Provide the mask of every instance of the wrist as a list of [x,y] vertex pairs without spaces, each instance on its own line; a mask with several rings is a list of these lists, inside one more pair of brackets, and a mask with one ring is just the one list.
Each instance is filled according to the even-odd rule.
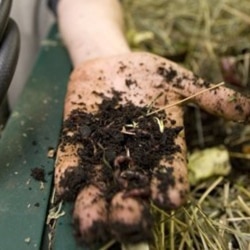
[[74,67],[80,64],[84,61],[100,57],[104,57],[129,52],[129,48],[123,33],[123,20],[122,13],[119,2],[116,0],[93,0],[89,1],[77,0],[60,0],[57,8],[59,25],[62,37],[71,57]]

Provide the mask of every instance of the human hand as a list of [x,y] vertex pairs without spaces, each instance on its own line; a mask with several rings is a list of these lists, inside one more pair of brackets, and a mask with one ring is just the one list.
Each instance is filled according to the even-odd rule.
[[[73,194],[73,200],[77,194],[74,215],[79,224],[79,234],[86,240],[94,240],[99,236],[90,229],[98,222],[100,233],[99,237],[103,237],[108,223],[111,231],[121,241],[134,241],[146,239],[145,235],[149,235],[149,226],[151,222],[149,214],[149,201],[151,200],[162,209],[168,210],[177,208],[185,201],[188,191],[188,185],[186,163],[186,149],[184,139],[183,116],[182,106],[176,105],[166,109],[164,113],[147,115],[151,110],[156,110],[178,101],[184,96],[189,96],[191,89],[193,94],[211,86],[197,78],[190,72],[169,61],[148,53],[128,53],[128,54],[90,61],[85,63],[75,70],[70,79],[65,105],[65,120],[61,145],[58,151],[55,184],[57,188],[57,193],[66,199]],[[250,108],[249,100],[230,90],[222,87],[197,96],[195,101],[211,112],[217,112],[224,117],[236,120],[245,120],[249,114]],[[133,103],[134,108],[144,108],[144,116],[140,113],[136,116],[131,109],[131,114],[127,114],[128,124],[119,124],[128,103]],[[153,131],[147,129],[144,133],[151,133],[150,137],[142,137],[141,134],[142,126],[131,128],[131,124],[140,122],[138,121],[146,121],[154,124]],[[107,141],[116,139],[112,137],[113,133],[122,138],[117,144],[117,148],[111,147]],[[145,166],[150,160],[151,155],[161,152],[160,158],[151,166]],[[128,138],[135,137],[137,141],[140,135],[142,140],[130,145]],[[99,123],[100,114],[106,112],[106,122]],[[110,103],[107,110],[100,110],[100,106],[103,102]],[[106,131],[106,140],[102,138],[99,130]],[[163,122],[164,132],[160,132],[161,128],[157,118]],[[105,155],[109,153],[115,154],[105,162]],[[133,188],[132,181],[140,182],[146,180],[141,186],[136,183]],[[237,97],[235,103],[229,102],[231,96]],[[162,133],[162,138],[156,142],[154,137],[158,136]],[[157,148],[146,149],[145,143]],[[112,113],[118,109],[120,111],[115,113],[116,117],[112,117]],[[129,229],[134,232],[129,239]],[[127,172],[131,172],[130,178],[126,177]],[[91,113],[93,118],[84,116]],[[161,150],[164,145],[169,148]],[[137,148],[129,146],[137,144]],[[93,146],[89,152],[89,145]],[[111,195],[107,193],[112,189]],[[141,158],[137,157],[138,151]],[[118,181],[123,177],[123,182]],[[93,163],[89,158],[93,157]],[[137,150],[140,145],[144,146]],[[124,229],[120,232],[118,228]]]
[[[55,173],[55,185],[57,195],[62,199],[75,201],[73,216],[76,223],[78,236],[82,242],[93,243],[100,239],[104,240],[110,235],[120,241],[130,243],[150,240],[152,220],[149,206],[151,201],[164,210],[169,210],[177,208],[185,202],[189,187],[187,178],[186,159],[186,151],[183,122],[183,111],[181,105],[176,105],[163,109],[162,108],[177,102],[184,97],[188,97],[212,86],[196,76],[191,72],[170,61],[149,53],[140,52],[130,52],[123,37],[121,32],[112,32],[120,29],[120,25],[116,26],[117,18],[109,18],[110,11],[104,20],[112,20],[112,29],[97,26],[95,30],[100,28],[100,32],[83,37],[76,33],[76,38],[81,40],[84,46],[75,46],[76,42],[72,42],[73,35],[67,33],[69,29],[62,31],[75,68],[71,76],[65,101],[64,125],[60,144],[58,148]],[[238,93],[223,87],[219,87],[196,96],[192,100],[210,112],[237,121],[244,121],[250,118],[250,101]],[[108,30],[114,50],[106,49],[107,43],[100,44],[100,33]],[[88,6],[89,9],[104,3],[96,1],[96,5]],[[89,10],[92,16],[94,12]],[[107,22],[108,28],[111,22]],[[64,13],[62,8],[60,14]]]

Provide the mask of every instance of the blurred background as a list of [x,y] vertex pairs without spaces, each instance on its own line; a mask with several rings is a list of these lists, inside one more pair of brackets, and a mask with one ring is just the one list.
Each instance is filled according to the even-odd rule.
[[16,22],[18,24],[21,35],[21,48],[18,62],[15,74],[9,89],[8,94],[10,108],[13,108],[31,71],[38,52],[41,41],[44,39],[50,27],[54,21],[53,15],[50,11],[47,6],[47,0],[13,0],[11,12],[11,16]]
[[[211,161],[212,168],[204,167],[204,179],[200,178],[191,190],[190,201],[187,206],[174,213],[167,214],[156,210],[158,220],[155,224],[155,246],[151,249],[165,249],[161,244],[169,244],[170,248],[181,249],[224,249],[241,250],[250,249],[249,231],[250,227],[250,192],[250,125],[233,123],[207,113],[195,105],[191,104],[185,106],[185,130],[187,146],[189,155],[200,153],[199,161],[205,161],[201,156],[206,155],[207,160],[219,158],[218,154],[214,157],[211,152],[221,152],[226,153],[228,163],[230,159],[231,171],[218,174],[218,165]],[[177,0],[173,1],[161,0],[121,0],[124,9],[127,39],[132,49],[152,52],[177,62],[209,81],[216,83],[223,81],[229,86],[250,95],[250,0]],[[10,107],[13,108],[31,72],[37,56],[41,42],[45,39],[49,29],[55,20],[52,14],[47,7],[47,0],[13,0],[11,15],[18,25],[21,33],[21,49],[16,72],[8,93]],[[200,162],[197,161],[197,173],[200,173]],[[189,166],[189,172],[193,173],[195,168]]]

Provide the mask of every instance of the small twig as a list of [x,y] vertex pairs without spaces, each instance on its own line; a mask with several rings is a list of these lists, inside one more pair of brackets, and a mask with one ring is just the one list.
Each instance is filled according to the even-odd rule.
[[230,6],[226,4],[223,4],[225,5],[221,8],[225,11],[239,18],[249,24],[250,24],[250,16]]
[[[234,227],[234,231],[238,232],[234,234],[234,236],[239,245],[241,245],[239,235],[241,231],[240,230],[240,226],[239,228],[238,224],[233,221],[231,223],[233,226]],[[229,218],[234,218],[232,210],[230,207],[227,207],[226,209],[226,213]]]
[[174,215],[174,211],[171,212],[170,227],[170,249],[173,250],[175,249],[174,239],[175,231],[175,224],[173,219]]
[[245,188],[239,185],[235,185],[236,189],[241,192],[245,195],[246,195],[249,200],[250,198],[250,194],[249,190],[248,190]]
[[47,217],[47,224],[49,224],[51,220],[56,220],[61,217],[65,215],[65,211],[62,211],[62,207],[63,203],[62,200],[57,206],[53,207],[49,210],[49,213]]
[[133,135],[137,134],[135,132],[131,132],[126,130],[125,126],[123,126],[121,131],[120,132],[124,134]]
[[188,227],[187,226],[185,223],[174,216],[170,217],[172,216],[170,215],[163,210],[159,208],[156,206],[151,202],[151,204],[150,204],[152,208],[156,210],[158,212],[164,214],[165,217],[173,219],[176,224],[181,225],[179,226],[186,228],[184,227]]
[[200,198],[198,201],[198,205],[202,205],[201,204],[206,198],[212,190],[213,190],[222,182],[223,178],[224,177],[220,177],[218,178],[217,178],[215,182],[208,188]]
[[113,245],[115,245],[113,244],[117,241],[114,240],[112,240],[110,241],[98,250],[107,250]]
[[146,106],[148,107],[148,111],[152,108],[158,98],[159,99],[163,94],[163,92],[161,92]]
[[192,99],[197,96],[207,92],[211,90],[219,87],[225,84],[223,83],[225,82],[220,82],[222,83],[219,83],[213,86],[206,89],[201,90],[194,94],[179,101],[177,101],[171,104],[165,106],[153,111],[148,113],[147,116],[149,116],[156,113],[161,112],[159,111],[165,110],[174,106],[179,105],[191,99]]
[[233,222],[246,221],[250,221],[250,217],[236,217],[232,218],[227,218],[228,223],[229,222]]
[[250,215],[250,209],[248,205],[244,202],[243,198],[239,195],[237,198],[238,201],[240,206],[241,207],[244,212],[245,210],[245,214],[246,212],[249,217]]
[[237,152],[229,152],[230,157],[237,158],[245,159],[249,160],[250,158],[250,154],[248,154]]

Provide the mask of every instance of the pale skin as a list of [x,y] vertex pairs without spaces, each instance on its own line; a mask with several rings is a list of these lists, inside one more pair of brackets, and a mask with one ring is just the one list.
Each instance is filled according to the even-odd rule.
[[[143,52],[131,52],[123,33],[123,25],[122,12],[118,0],[94,0],[90,1],[74,0],[74,4],[69,0],[60,0],[58,7],[58,18],[61,35],[70,55],[74,69],[69,81],[64,110],[64,119],[69,118],[72,111],[76,109],[83,110],[89,113],[95,113],[103,99],[101,95],[92,94],[93,92],[101,93],[105,96],[111,98],[114,90],[122,93],[120,104],[130,101],[137,106],[144,106],[155,100],[154,107],[159,108],[180,100],[210,86],[201,79],[196,78],[193,73],[172,62],[155,55]],[[116,193],[109,205],[102,195],[102,191],[108,185],[99,175],[95,184],[87,186],[80,191],[76,199],[73,216],[77,220],[79,227],[79,238],[88,243],[95,242],[98,238],[102,239],[101,230],[99,234],[90,230],[96,222],[100,222],[98,226],[104,228],[110,225],[110,232],[116,239],[123,241],[125,236],[113,226],[118,224],[126,227],[135,223],[140,226],[137,233],[143,236],[136,239],[142,240],[149,224],[143,216],[149,212],[149,202],[141,202],[131,197],[125,197],[123,191]],[[150,200],[163,209],[168,210],[177,208],[185,202],[189,187],[187,178],[185,137],[183,130],[174,141],[181,147],[180,152],[176,152],[171,160],[163,157],[159,163],[162,175],[173,168],[174,185],[167,185],[165,190],[160,188],[161,180],[153,173],[149,188],[150,192]],[[192,99],[209,112],[237,121],[248,121],[250,114],[250,100],[227,88],[221,87]],[[85,146],[77,144],[67,144],[63,150],[58,146],[55,173],[55,184],[57,195],[62,196],[65,191],[65,187],[60,186],[60,181],[64,178],[66,169],[77,167],[79,163],[77,149]],[[164,122],[164,127],[172,127],[183,126],[183,111],[179,104],[165,110],[167,118]],[[128,87],[125,83],[128,78],[138,83]],[[100,165],[93,166],[95,172],[104,166],[100,160]],[[232,97],[236,98],[236,102],[229,101]],[[128,206],[134,208],[132,213]],[[156,172],[160,169],[156,167]],[[172,76],[168,75],[172,72]]]

